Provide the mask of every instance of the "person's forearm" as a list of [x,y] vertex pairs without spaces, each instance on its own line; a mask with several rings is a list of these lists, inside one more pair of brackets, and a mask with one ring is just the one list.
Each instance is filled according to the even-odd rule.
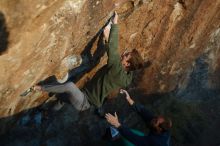
[[123,89],[122,90],[121,88],[120,93],[124,94],[123,93],[126,95],[126,99],[130,106],[131,104],[131,107],[134,103],[134,101],[130,96],[128,92],[129,91],[127,91]]
[[118,25],[114,24],[113,23],[110,34],[109,42],[107,50],[108,59],[107,64],[109,65],[116,64],[120,62],[120,57],[118,51]]
[[131,104],[131,107],[134,103],[134,101],[130,98],[128,99],[127,100],[130,106]]
[[114,57],[117,53],[118,55],[118,50],[117,52],[118,46],[118,29],[119,29],[117,24],[112,24],[111,30],[110,32],[109,43],[108,45],[109,47],[107,51],[108,55],[108,57]]

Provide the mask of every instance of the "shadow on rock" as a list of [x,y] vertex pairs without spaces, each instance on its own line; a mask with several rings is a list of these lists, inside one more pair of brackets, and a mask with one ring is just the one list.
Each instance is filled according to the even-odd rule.
[[[80,66],[75,68],[74,68],[68,72],[68,79],[63,83],[70,81],[75,83],[81,79],[86,73],[90,71],[99,64],[101,58],[105,53],[106,51],[104,42],[103,37],[103,28],[109,23],[106,23],[95,35],[88,43],[85,47],[81,54],[82,62]],[[58,82],[55,76],[56,75],[53,75],[40,82],[37,84],[42,85],[55,85],[62,84]],[[66,96],[70,96],[66,93],[59,93],[55,95],[57,99],[61,101],[62,102],[67,102],[69,103],[68,97]],[[91,51],[92,47],[93,49],[95,42],[98,40],[96,48],[94,53],[92,55]],[[55,94],[51,93],[50,92],[49,96],[53,96]]]
[[[95,35],[88,43],[85,47],[83,51],[81,52],[82,62],[80,66],[69,71],[69,77],[68,81],[76,82],[88,72],[90,71],[99,64],[101,57],[105,54],[106,50],[103,38],[103,31],[104,27],[109,23],[106,23]],[[91,50],[92,49],[94,45],[97,40],[98,39],[97,45],[94,53],[92,55]]]
[[8,42],[9,32],[8,32],[5,20],[4,14],[1,12],[0,13],[0,55],[1,55],[6,51],[8,46]]
[[[95,145],[96,141],[102,142],[101,137],[104,132],[106,125],[105,121],[92,114],[94,109],[92,109],[79,113],[73,106],[69,104],[65,104],[63,108],[58,111],[54,111],[50,110],[50,107],[53,103],[50,101],[39,106],[31,109],[25,110],[15,115],[9,117],[1,118],[0,120],[0,124],[5,126],[4,132],[0,133],[0,145],[7,146],[27,146],[34,145],[57,146],[64,145],[68,146],[73,145],[81,146],[86,145]],[[0,129],[3,129],[2,125]]]
[[[207,53],[205,53],[198,57],[195,61],[195,65],[194,65],[190,74],[188,77],[187,85],[182,89],[178,87],[177,86],[176,92],[177,96],[190,100],[203,100],[208,99],[217,95],[219,94],[218,89],[212,89],[212,87],[209,87],[209,81],[211,77],[212,79],[212,75],[209,70],[210,67],[208,62],[209,62],[208,58],[209,52]],[[218,82],[220,81],[215,81]]]

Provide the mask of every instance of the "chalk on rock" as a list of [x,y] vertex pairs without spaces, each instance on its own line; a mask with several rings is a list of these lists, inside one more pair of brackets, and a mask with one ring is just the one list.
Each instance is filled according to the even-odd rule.
[[82,57],[79,55],[70,55],[72,56],[68,56],[63,59],[60,66],[57,74],[56,75],[57,80],[59,83],[63,83],[67,81],[69,77],[68,71],[72,70],[74,68],[79,67],[77,66],[81,65],[82,61]]

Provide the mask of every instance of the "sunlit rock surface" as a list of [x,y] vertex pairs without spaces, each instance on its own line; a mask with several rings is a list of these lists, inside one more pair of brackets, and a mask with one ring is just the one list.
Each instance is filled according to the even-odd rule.
[[[48,112],[49,104],[47,100],[49,96],[45,93],[33,92],[24,97],[19,95],[35,84],[54,75],[58,78],[68,71],[62,62],[67,57],[71,55],[82,55],[82,65],[74,74],[84,73],[74,80],[78,86],[83,86],[84,82],[93,76],[96,71],[106,63],[107,56],[100,51],[97,43],[103,27],[116,9],[119,14],[120,36],[120,44],[119,51],[123,52],[126,48],[138,48],[146,62],[150,62],[150,65],[136,73],[131,93],[137,101],[147,105],[158,111],[169,115],[174,120],[174,128],[173,133],[174,145],[220,145],[219,134],[215,129],[219,129],[220,117],[220,98],[219,94],[220,82],[220,0],[194,0],[190,1],[182,0],[62,0],[0,0],[0,105],[0,117],[1,145],[79,145],[105,145],[100,139],[106,125],[105,120],[101,119],[94,115],[93,108],[89,111],[78,114],[71,105],[67,104],[58,112]],[[105,104],[106,109],[112,111],[117,110],[123,115],[125,123],[134,128],[141,128],[144,124],[139,124],[140,118],[130,118],[136,114],[131,114],[125,101],[121,98]],[[193,119],[195,113],[198,119]]]

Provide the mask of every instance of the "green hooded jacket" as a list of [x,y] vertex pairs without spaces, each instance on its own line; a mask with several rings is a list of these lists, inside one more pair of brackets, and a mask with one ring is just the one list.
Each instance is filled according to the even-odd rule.
[[94,105],[98,107],[100,107],[103,103],[105,98],[113,91],[120,88],[124,88],[130,84],[132,80],[133,74],[133,72],[129,72],[125,71],[122,65],[120,60],[120,56],[118,52],[118,26],[117,24],[113,24],[110,31],[109,42],[106,46],[107,50],[108,60],[106,65],[101,68],[87,84],[83,87],[83,91],[88,97],[89,102]]

